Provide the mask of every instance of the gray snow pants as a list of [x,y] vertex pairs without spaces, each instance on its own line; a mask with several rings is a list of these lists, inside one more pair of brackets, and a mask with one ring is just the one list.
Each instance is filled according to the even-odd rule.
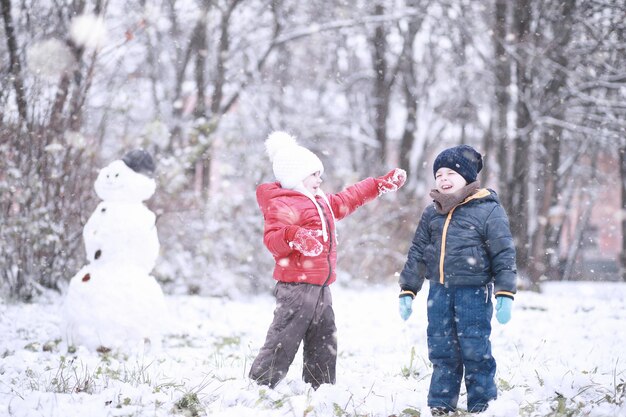
[[302,341],[304,341],[303,354],[303,379],[316,389],[323,383],[334,384],[336,379],[336,368],[337,350],[336,329],[330,289],[328,286],[319,286],[302,283],[286,283],[278,282],[274,290],[276,305],[273,321],[267,333],[266,339],[251,367],[249,377],[260,384],[274,387],[285,377]]

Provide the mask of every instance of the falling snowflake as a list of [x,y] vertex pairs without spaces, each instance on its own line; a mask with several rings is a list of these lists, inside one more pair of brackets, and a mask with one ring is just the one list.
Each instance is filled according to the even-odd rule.
[[67,144],[71,147],[78,149],[84,149],[87,144],[87,140],[81,133],[73,131],[67,131],[64,136]]
[[58,39],[49,39],[33,44],[27,51],[27,67],[35,74],[46,77],[55,78],[59,77],[75,63],[74,58],[68,46]]
[[98,49],[105,43],[106,31],[103,19],[97,16],[88,14],[79,16],[72,21],[70,32],[71,37],[74,42],[79,45],[89,49]]

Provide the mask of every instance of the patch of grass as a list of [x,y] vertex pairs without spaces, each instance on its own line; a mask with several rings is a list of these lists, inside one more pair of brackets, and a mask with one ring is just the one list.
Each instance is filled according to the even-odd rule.
[[347,414],[346,410],[336,403],[333,403],[333,415],[337,417],[342,417],[347,416]]
[[175,402],[173,409],[174,413],[181,413],[186,416],[193,417],[203,416],[207,414],[202,402],[201,394],[210,383],[213,376],[209,374],[204,377],[201,383],[190,389],[183,391],[183,395]]
[[132,385],[136,386],[144,384],[148,385],[152,385],[152,377],[149,372],[152,362],[146,364],[137,362],[134,367],[128,367],[124,361],[123,366],[123,381]]
[[498,381],[498,387],[503,391],[510,391],[513,387],[509,382],[501,378],[499,378]]
[[626,399],[626,382],[622,379],[620,383],[614,386],[615,388],[611,394],[607,394],[605,398],[608,402],[612,404],[621,405],[625,403]]
[[[421,358],[422,363],[425,369],[427,369],[430,367],[428,362],[422,357],[418,357],[416,353],[415,347],[413,346],[410,353],[409,363],[401,368],[401,375],[407,379],[412,377],[420,379],[425,378],[427,375],[422,376],[418,366],[417,367],[418,358]],[[420,378],[418,377],[423,376]]]
[[175,412],[184,414],[185,416],[196,417],[201,416],[206,414],[203,406],[202,405],[197,392],[186,392],[180,399],[175,402],[174,407]]
[[76,364],[74,358],[68,360],[65,356],[61,356],[59,366],[56,370],[55,374],[46,385],[44,389],[48,392],[61,393],[76,393],[83,392],[92,394],[96,388],[96,384],[94,376],[90,373],[87,365]]
[[605,396],[606,401],[612,404],[619,405],[623,405],[626,401],[626,382],[621,374],[618,382],[618,374],[617,370],[619,361],[619,358],[615,364],[613,372],[613,390]]
[[273,409],[278,409],[282,408],[285,404],[286,397],[285,396],[275,399],[271,398],[266,389],[263,388],[259,390],[259,398],[256,402],[256,405],[260,405],[263,404],[266,408]]
[[193,347],[193,340],[191,336],[186,333],[181,334],[171,334],[164,338],[165,341],[168,342],[170,348],[174,348]]
[[34,352],[38,352],[41,348],[41,346],[39,342],[32,342],[24,346],[24,349],[28,351]]
[[584,402],[576,402],[571,399],[566,398],[564,395],[558,392],[555,392],[555,396],[550,400],[552,403],[551,408],[551,412],[545,416],[548,417],[571,417],[575,416],[584,415],[583,411],[582,411],[585,406]]
[[567,410],[567,401],[565,397],[560,393],[556,391],[556,395],[553,400],[555,404],[551,407],[553,412],[556,415],[568,415],[570,414],[566,414]]
[[417,356],[416,351],[414,346],[412,346],[410,354],[409,364],[402,367],[401,372],[402,376],[407,379],[411,377],[418,377],[421,375],[417,365],[416,364],[417,360]]
[[156,393],[162,392],[172,388],[176,388],[179,389],[183,387],[183,385],[172,381],[167,381],[169,382],[165,382],[155,385],[153,388],[153,392]]
[[24,371],[30,390],[34,391],[51,392],[61,394],[84,393],[94,394],[100,391],[102,387],[109,386],[111,381],[117,381],[137,387],[143,385],[153,386],[155,392],[171,387],[179,386],[172,382],[155,380],[153,361],[149,363],[138,362],[132,363],[122,360],[112,360],[111,356],[102,357],[98,364],[92,365],[93,369],[75,356],[60,355],[56,364],[52,363],[44,367],[42,371],[38,371],[28,368]]
[[544,379],[540,376],[537,370],[535,370],[535,374],[537,379],[540,386],[543,387],[545,383]]
[[[114,408],[119,409],[121,409],[126,406],[126,407],[132,405],[132,401],[131,398],[127,397],[123,397],[120,395],[118,395],[117,401],[115,405],[114,404]],[[107,406],[111,406],[114,402],[115,401],[110,400],[105,402],[106,407]]]
[[57,338],[57,339],[50,341],[46,342],[41,349],[45,352],[53,352],[58,351],[58,347],[62,340],[63,339]]
[[239,346],[241,343],[241,337],[237,335],[235,336],[223,336],[214,342],[215,347],[218,351],[226,347],[235,346]]
[[421,414],[418,410],[411,408],[405,408],[401,413],[399,417],[419,417],[422,415]]
[[43,345],[40,342],[34,341],[25,345],[24,348],[25,350],[33,352],[40,352],[38,351],[51,352],[56,350],[62,339],[56,339],[54,340],[45,342]]
[[411,349],[410,358],[408,366],[403,366],[401,371],[403,376],[403,377],[408,378],[412,375],[413,375],[415,371],[414,368],[414,362],[416,353],[415,352],[415,348],[414,345]]

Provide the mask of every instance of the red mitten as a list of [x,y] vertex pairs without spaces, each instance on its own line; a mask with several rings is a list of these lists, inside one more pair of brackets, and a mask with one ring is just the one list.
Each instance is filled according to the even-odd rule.
[[307,256],[317,256],[321,254],[323,250],[323,246],[316,237],[322,236],[322,232],[319,230],[313,230],[300,227],[295,233],[292,241],[289,242],[289,246]]
[[403,169],[395,168],[385,175],[376,179],[377,184],[378,188],[378,194],[379,196],[388,192],[395,191],[404,185],[406,178],[406,173]]

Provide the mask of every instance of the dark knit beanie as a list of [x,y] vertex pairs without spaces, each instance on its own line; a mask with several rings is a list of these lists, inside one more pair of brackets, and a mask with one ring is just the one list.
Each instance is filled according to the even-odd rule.
[[433,165],[433,174],[435,175],[438,170],[443,167],[451,169],[458,173],[465,179],[468,184],[476,181],[477,175],[481,170],[483,166],[481,154],[469,145],[461,145],[446,149],[439,154],[436,158]]
[[132,150],[125,154],[122,160],[127,166],[136,172],[149,176],[153,174],[155,170],[155,165],[154,161],[152,157],[149,153],[142,149],[136,149]]

